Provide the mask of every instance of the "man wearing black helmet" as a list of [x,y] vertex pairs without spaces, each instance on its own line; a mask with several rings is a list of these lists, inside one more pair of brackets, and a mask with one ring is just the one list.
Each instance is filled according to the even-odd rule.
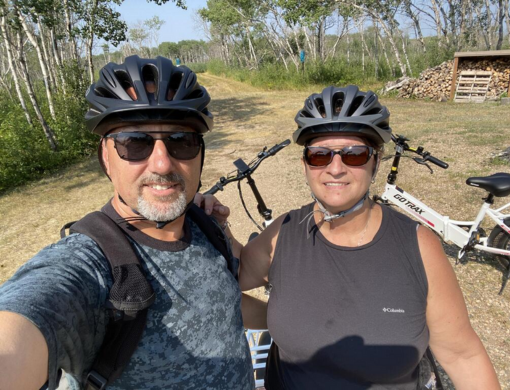
[[[254,385],[250,355],[244,331],[240,307],[241,295],[236,279],[237,263],[227,261],[189,216],[195,195],[200,185],[200,175],[204,160],[204,145],[202,134],[212,129],[212,116],[207,108],[210,98],[206,90],[197,83],[196,75],[186,67],[176,67],[166,58],[147,60],[132,56],[119,65],[110,63],[101,70],[99,81],[88,89],[87,96],[90,106],[86,119],[89,129],[102,137],[98,152],[101,165],[114,186],[114,197],[102,209],[125,233],[139,258],[146,278],[155,294],[155,301],[149,309],[144,333],[121,376],[106,385],[87,376],[100,348],[106,341],[105,333],[116,312],[108,310],[114,278],[104,254],[92,239],[82,234],[74,234],[42,250],[0,288],[0,389],[39,389],[47,380],[50,390],[57,387],[61,370],[65,372],[69,388],[104,389],[252,389]],[[136,298],[140,291],[134,290],[126,295]],[[220,208],[215,214],[224,222]]]

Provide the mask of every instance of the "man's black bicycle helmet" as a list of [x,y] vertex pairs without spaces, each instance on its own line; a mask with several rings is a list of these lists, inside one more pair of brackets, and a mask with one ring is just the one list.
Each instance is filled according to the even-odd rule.
[[297,114],[295,118],[298,128],[293,135],[293,141],[300,145],[304,145],[313,138],[331,133],[342,133],[362,136],[370,139],[378,145],[391,141],[391,131],[389,124],[390,113],[388,109],[381,105],[376,94],[371,91],[365,92],[359,91],[358,86],[350,85],[343,88],[331,86],[326,88],[319,94],[313,94],[306,99],[303,107]]
[[85,118],[88,129],[92,132],[103,136],[109,131],[117,127],[137,123],[166,123],[185,124],[192,127],[199,133],[204,133],[212,129],[213,125],[212,114],[208,111],[207,107],[211,99],[205,88],[198,84],[196,74],[185,66],[174,66],[171,60],[159,56],[155,59],[143,59],[134,55],[126,58],[123,64],[110,63],[104,66],[99,73],[99,81],[90,86],[86,94],[86,98],[90,106]]

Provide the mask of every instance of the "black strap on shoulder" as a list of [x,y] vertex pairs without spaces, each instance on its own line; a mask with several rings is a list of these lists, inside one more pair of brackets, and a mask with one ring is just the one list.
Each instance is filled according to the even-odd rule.
[[214,223],[204,210],[194,204],[188,210],[187,214],[198,226],[215,248],[222,254],[226,261],[228,269],[236,279],[238,279],[237,270],[234,269],[234,264],[232,256],[228,248],[227,238],[221,227]]
[[437,366],[435,362],[435,359],[430,349],[431,348],[427,346],[426,355],[429,360],[433,370],[435,376],[436,386],[436,390],[442,390],[444,389],[442,384]]
[[111,314],[104,341],[88,376],[85,388],[87,390],[100,390],[119,377],[137,347],[145,327],[148,307],[155,301],[155,295],[143,272],[139,259],[131,243],[121,228],[110,218],[106,214],[97,211],[87,215],[77,222],[66,224],[61,231],[61,236],[65,236],[65,231],[68,227],[70,232],[85,234],[94,240],[101,249],[110,265],[113,281],[108,300],[106,305]]

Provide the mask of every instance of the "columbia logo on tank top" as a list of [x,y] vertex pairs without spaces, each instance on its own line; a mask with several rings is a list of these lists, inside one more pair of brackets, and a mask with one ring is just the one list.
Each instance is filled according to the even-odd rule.
[[386,308],[386,307],[381,310],[386,313],[405,313],[405,310],[398,308],[399,309],[391,308]]

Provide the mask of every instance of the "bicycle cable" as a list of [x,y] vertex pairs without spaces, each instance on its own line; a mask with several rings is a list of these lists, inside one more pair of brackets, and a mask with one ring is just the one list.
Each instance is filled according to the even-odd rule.
[[248,210],[243,197],[241,187],[241,181],[238,181],[237,185],[241,202],[246,213],[249,218],[256,226],[260,231],[263,231],[263,229],[253,218]]

